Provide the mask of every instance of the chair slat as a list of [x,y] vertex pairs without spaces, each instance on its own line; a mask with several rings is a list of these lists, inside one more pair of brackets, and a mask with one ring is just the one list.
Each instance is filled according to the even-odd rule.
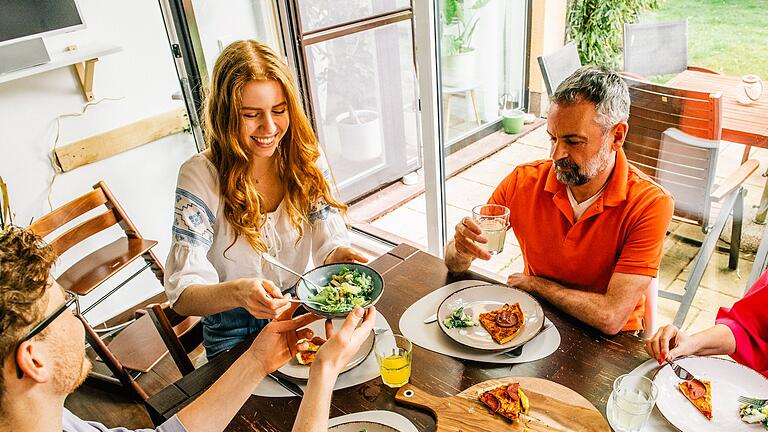
[[55,230],[87,212],[105,204],[108,201],[101,189],[96,189],[62,206],[43,216],[28,226],[28,229],[40,236],[45,237]]
[[119,221],[118,217],[113,210],[109,210],[95,217],[83,222],[68,230],[64,233],[50,242],[58,254],[61,255],[75,245],[93,235],[118,223]]

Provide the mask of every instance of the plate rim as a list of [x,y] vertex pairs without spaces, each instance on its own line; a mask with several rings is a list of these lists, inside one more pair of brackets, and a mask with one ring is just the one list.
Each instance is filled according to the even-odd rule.
[[447,331],[439,314],[442,307],[445,302],[452,297],[465,290],[476,288],[482,286],[491,286],[514,290],[529,297],[537,306],[541,313],[542,317],[545,317],[543,308],[539,302],[530,294],[516,287],[511,287],[497,283],[492,283],[485,285],[478,285],[462,288],[445,297],[438,306],[436,311],[438,324],[442,332],[452,340],[466,347],[479,351],[488,352],[507,351],[516,349],[518,347],[523,345],[533,339],[541,330],[543,328],[544,320],[542,319],[538,329],[526,340],[521,341],[515,345],[507,346],[500,345],[500,347],[495,349],[485,348],[481,348],[467,344],[457,339]]
[[[736,365],[762,378],[768,385],[768,378],[753,369],[734,360],[711,356],[686,355],[688,356],[683,356],[673,359],[676,361],[691,358],[700,358],[704,359],[722,361]],[[666,416],[661,408],[659,408],[658,399],[654,405],[665,421],[678,431],[683,432],[685,431],[675,424]],[[659,372],[668,367],[671,369],[671,365],[669,363],[665,363],[665,365],[659,368],[654,372],[652,381],[657,384],[656,380]]]
[[[306,271],[302,276],[305,277],[310,273],[319,269],[332,266],[339,266],[348,265],[363,266],[376,274],[381,282],[381,289],[378,295],[371,299],[371,301],[363,308],[367,308],[376,304],[383,295],[386,284],[382,275],[375,269],[364,263],[354,263],[333,263],[323,264]],[[312,313],[329,319],[338,318],[345,318],[350,312],[325,312],[317,309],[307,304],[302,304],[303,307]],[[294,292],[297,299],[306,301],[310,299],[304,298],[300,295],[299,283],[304,279],[299,278],[294,285]],[[305,281],[303,285],[308,285]]]
[[[369,357],[372,352],[375,345],[375,333],[372,329],[367,340],[371,339],[372,341],[366,353],[359,358],[359,361],[355,362],[351,362],[344,367],[339,373],[339,375],[346,373],[363,363]],[[299,380],[303,382],[308,381],[309,377],[305,378],[292,375],[280,370],[282,367],[277,371],[279,371],[288,377],[295,380]],[[308,365],[301,365],[306,367],[308,371],[312,364]],[[289,362],[294,360],[296,356],[293,356]]]
[[330,427],[329,426],[329,431],[340,426],[348,425],[352,424],[353,426],[355,423],[372,424],[385,427],[392,430],[397,431],[397,429],[387,424],[382,423],[377,421],[365,420],[351,420],[345,422],[336,424]]

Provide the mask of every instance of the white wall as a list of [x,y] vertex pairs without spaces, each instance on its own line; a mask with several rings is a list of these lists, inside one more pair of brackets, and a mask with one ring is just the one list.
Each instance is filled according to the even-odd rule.
[[[90,42],[110,43],[122,46],[122,52],[104,57],[97,62],[94,83],[95,101],[105,97],[124,99],[117,101],[105,101],[89,108],[84,116],[62,120],[60,144],[65,144],[137,121],[182,106],[182,102],[171,100],[171,94],[180,90],[157,0],[79,0],[87,26],[85,30],[46,39],[49,51],[54,52],[74,43],[84,45]],[[8,184],[16,223],[22,225],[50,211],[46,200],[53,171],[48,160],[54,141],[56,115],[81,111],[84,101],[72,68],[64,68],[0,84],[0,174]],[[156,252],[163,262],[169,249],[175,182],[179,164],[196,151],[191,134],[178,134],[60,175],[53,186],[52,203],[56,207],[86,192],[100,179],[106,182],[144,236],[159,241]],[[161,286],[148,271],[88,315],[90,321],[99,322],[162,290]],[[82,255],[84,248],[63,256],[60,268],[69,264],[73,255]],[[92,302],[86,297],[85,304]]]

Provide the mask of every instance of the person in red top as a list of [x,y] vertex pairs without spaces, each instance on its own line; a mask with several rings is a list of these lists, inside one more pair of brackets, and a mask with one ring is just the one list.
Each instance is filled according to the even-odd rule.
[[719,309],[714,326],[710,328],[690,336],[673,325],[668,325],[659,329],[656,334],[645,342],[646,351],[661,364],[666,358],[673,359],[687,355],[729,355],[737,362],[747,366],[768,377],[768,316],[765,312],[765,308],[768,303],[768,270],[755,283],[743,298],[739,300],[730,308],[723,307]]
[[[622,146],[628,130],[629,96],[626,86],[618,74],[603,68],[585,65],[560,84],[552,98],[546,127],[551,141],[551,159],[520,165],[502,181],[487,202],[510,208],[510,225],[519,242],[525,262],[524,273],[510,274],[506,283],[543,298],[578,319],[607,334],[643,329],[644,292],[658,272],[664,239],[674,208],[672,196],[627,162]],[[481,245],[488,242],[474,221],[467,216],[457,225],[453,240],[447,245],[445,262],[450,271],[466,271],[474,259],[490,259],[491,255]]]

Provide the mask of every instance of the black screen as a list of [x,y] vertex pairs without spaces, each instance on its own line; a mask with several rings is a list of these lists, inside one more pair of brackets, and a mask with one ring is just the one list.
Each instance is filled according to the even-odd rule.
[[0,0],[0,42],[21,37],[50,31],[82,24],[82,20],[79,14],[74,0]]

